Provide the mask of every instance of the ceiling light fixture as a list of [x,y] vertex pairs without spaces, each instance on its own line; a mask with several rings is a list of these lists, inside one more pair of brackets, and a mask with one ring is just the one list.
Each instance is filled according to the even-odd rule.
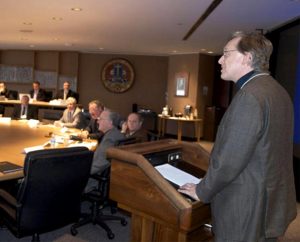
[[64,19],[61,17],[52,17],[52,20],[55,21],[62,21]]
[[73,11],[79,12],[82,11],[82,8],[78,7],[74,7],[70,9]]
[[25,33],[32,33],[33,31],[34,30],[25,29],[21,29],[20,32]]

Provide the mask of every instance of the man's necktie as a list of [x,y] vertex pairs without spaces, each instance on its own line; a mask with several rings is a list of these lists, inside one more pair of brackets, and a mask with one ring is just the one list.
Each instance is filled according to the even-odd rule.
[[72,112],[68,112],[68,121],[69,123],[72,122]]
[[26,114],[26,110],[25,106],[22,106],[22,110],[21,114],[22,116]]

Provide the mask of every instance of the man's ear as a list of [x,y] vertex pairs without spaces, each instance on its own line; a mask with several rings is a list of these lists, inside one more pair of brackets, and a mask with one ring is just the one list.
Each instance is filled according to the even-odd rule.
[[252,66],[252,59],[253,61],[252,54],[249,52],[245,52],[243,62],[244,65]]

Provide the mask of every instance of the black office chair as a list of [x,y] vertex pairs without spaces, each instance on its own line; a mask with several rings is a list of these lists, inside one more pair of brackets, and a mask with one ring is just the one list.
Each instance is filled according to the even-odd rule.
[[93,153],[84,147],[73,147],[75,148],[52,149],[29,152],[26,156],[24,167],[24,178],[20,186],[16,197],[4,190],[0,189],[0,219],[17,238],[21,238],[27,236],[32,236],[32,241],[39,241],[39,234],[51,231],[72,223],[78,221],[80,217],[81,199],[81,195],[85,187],[89,177],[91,164],[93,157]]
[[99,225],[101,227],[106,231],[109,239],[114,239],[115,235],[106,223],[106,221],[120,221],[123,226],[127,225],[127,221],[122,216],[108,215],[104,215],[101,211],[106,204],[109,200],[109,189],[110,171],[110,167],[106,168],[101,174],[96,174],[91,176],[92,179],[96,179],[98,182],[98,187],[92,191],[88,192],[83,195],[83,199],[92,203],[91,209],[91,213],[82,213],[82,219],[78,222],[72,225],[71,230],[71,234],[75,236],[78,233],[77,228],[90,223]]
[[19,95],[18,91],[14,90],[9,90],[8,97],[8,99],[17,100],[20,98],[18,97]]
[[53,92],[51,90],[49,91],[45,91],[45,101],[50,102],[48,101],[52,100],[53,96]]
[[151,131],[147,130],[147,133],[148,141],[155,141],[161,139],[161,137],[157,134]]

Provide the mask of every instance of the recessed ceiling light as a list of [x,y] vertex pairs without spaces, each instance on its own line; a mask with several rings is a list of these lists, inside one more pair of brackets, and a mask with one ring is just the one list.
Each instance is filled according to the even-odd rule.
[[201,51],[206,51],[206,49],[204,48],[202,48]]
[[52,17],[52,20],[55,21],[62,21],[64,19],[61,17]]
[[102,47],[97,48],[100,50],[101,50],[105,49]]
[[34,48],[36,46],[32,44],[28,46],[31,48]]
[[177,50],[174,50],[171,52],[176,53],[177,53]]
[[211,51],[206,52],[209,54],[213,54],[215,52]]
[[73,11],[77,11],[78,12],[82,11],[82,8],[78,7],[74,7],[70,9]]
[[25,33],[32,33],[33,31],[34,30],[26,29],[21,29],[20,32]]

